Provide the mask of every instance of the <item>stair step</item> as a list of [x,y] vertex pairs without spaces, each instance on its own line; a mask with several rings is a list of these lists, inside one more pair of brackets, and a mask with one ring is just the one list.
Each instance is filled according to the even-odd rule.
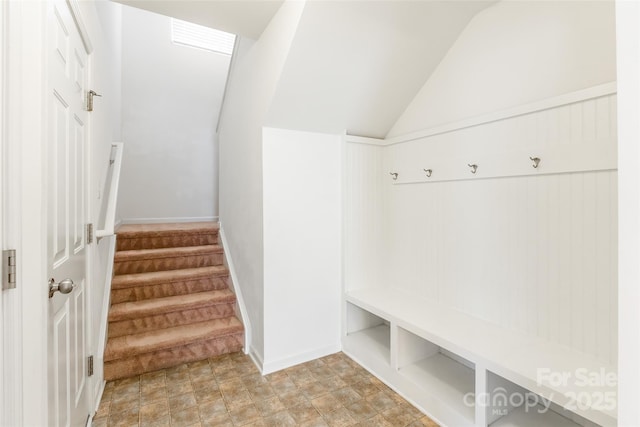
[[201,322],[233,316],[235,312],[236,296],[228,289],[193,294],[145,300],[136,302],[128,302],[111,305],[108,318],[109,323],[108,332],[109,338],[117,337]]
[[219,304],[235,303],[235,295],[228,289],[224,290],[217,290],[186,295],[182,295],[131,302],[112,304],[108,317],[109,322],[114,322],[151,316],[160,313],[168,313]]
[[151,224],[129,224],[121,226],[117,231],[117,250],[121,251],[178,247],[211,245],[216,244],[218,239],[219,225],[214,222],[197,222],[193,223],[173,223]]
[[223,261],[223,251],[220,245],[204,245],[204,246],[152,249],[147,249],[124,251],[116,252],[114,260],[114,275],[141,273],[183,269],[217,265],[221,265]]
[[109,339],[105,350],[104,361],[108,362],[120,359],[135,357],[147,353],[151,353],[206,341],[214,340],[221,337],[243,333],[243,325],[235,316],[222,319],[218,319],[148,332]]
[[162,349],[125,358],[104,361],[104,379],[108,381],[117,379],[130,377],[186,363],[202,360],[224,354],[241,351],[243,347],[243,332],[234,332],[220,337],[198,341],[174,347]]
[[221,265],[214,266],[175,270],[151,272],[147,273],[127,274],[115,276],[112,281],[111,296],[111,303],[116,304],[124,302],[139,301],[154,298],[160,298],[229,288],[228,278],[229,272],[227,268]]
[[218,223],[204,222],[199,223],[126,225],[117,230],[117,251],[114,258],[114,275],[111,287],[111,305],[108,317],[108,338],[104,358],[104,376],[106,380],[128,377],[193,361],[242,350],[244,343],[244,327],[236,315],[236,297],[230,289],[229,270],[223,265],[224,259],[223,249],[218,243]]

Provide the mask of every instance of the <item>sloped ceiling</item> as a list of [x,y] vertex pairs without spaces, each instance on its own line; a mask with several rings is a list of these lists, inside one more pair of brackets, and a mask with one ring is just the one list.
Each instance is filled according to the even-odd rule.
[[350,134],[374,137],[384,137],[425,82],[464,28],[476,13],[494,3],[493,1],[423,1],[381,0],[377,1],[308,1],[287,59],[267,120],[266,126],[326,133],[340,133],[346,129]]
[[119,3],[202,25],[250,38],[257,40],[281,5],[284,0],[112,0]]

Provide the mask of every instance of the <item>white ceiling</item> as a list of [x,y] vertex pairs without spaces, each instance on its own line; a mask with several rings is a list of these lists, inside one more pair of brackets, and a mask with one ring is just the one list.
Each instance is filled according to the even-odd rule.
[[379,0],[375,1],[313,1],[307,2],[286,62],[267,120],[267,126],[326,133],[340,133],[345,130],[352,134],[375,137],[384,137],[426,81],[473,16],[495,2],[491,1],[436,1]]
[[254,39],[258,39],[284,0],[112,0],[119,3],[202,25]]
[[[267,117],[266,126],[325,133],[341,133],[345,130],[354,135],[384,137],[420,90],[470,20],[480,11],[495,3],[494,0],[310,0],[306,4]],[[255,39],[259,37],[284,0],[112,0],[128,5]]]

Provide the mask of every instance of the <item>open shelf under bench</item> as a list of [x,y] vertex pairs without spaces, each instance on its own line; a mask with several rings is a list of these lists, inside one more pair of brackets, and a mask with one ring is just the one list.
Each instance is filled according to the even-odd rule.
[[[385,323],[359,331],[347,332],[343,339],[344,351],[442,424],[451,426],[468,425],[487,426],[488,418],[481,412],[487,408],[475,408],[462,401],[467,392],[481,392],[486,390],[486,381],[481,381],[479,373],[491,372],[562,407],[570,405],[574,413],[585,420],[585,425],[616,426],[616,408],[602,407],[594,408],[575,401],[575,396],[589,398],[603,394],[616,396],[616,384],[579,386],[573,378],[565,382],[553,381],[552,377],[541,373],[575,373],[578,368],[586,372],[615,374],[615,368],[589,356],[559,345],[516,332],[425,300],[393,290],[375,289],[352,290],[345,294],[347,325],[351,311],[361,316],[360,310]],[[491,426],[526,426],[530,425],[571,426],[580,425],[553,412],[542,415],[518,408],[492,423]],[[433,348],[446,350],[433,352]],[[407,339],[410,344],[402,346]]]

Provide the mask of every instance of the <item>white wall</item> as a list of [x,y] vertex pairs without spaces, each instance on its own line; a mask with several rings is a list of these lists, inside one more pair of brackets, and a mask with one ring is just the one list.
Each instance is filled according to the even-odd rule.
[[[90,183],[90,222],[98,225],[99,212],[112,143],[121,139],[121,52],[122,6],[106,0],[93,2],[79,2],[95,50],[91,58],[90,75],[91,88],[104,96],[95,99],[94,110],[91,114],[90,141],[91,170]],[[89,353],[95,357],[95,371],[90,383],[92,401],[98,400],[103,380],[102,359],[102,344],[99,340],[101,326],[106,323],[106,313],[103,312],[105,289],[110,279],[107,273],[113,260],[109,255],[110,245],[114,242],[114,238],[106,238],[89,247],[91,260],[90,285],[87,289],[89,301]]]
[[491,3],[483,1],[380,1],[311,1],[305,8],[269,113],[267,126],[335,134],[343,133],[346,129],[350,134],[384,137],[449,49],[469,21],[477,12]]
[[619,287],[619,376],[618,421],[620,426],[640,426],[640,407],[638,403],[640,392],[640,312],[640,218],[640,152],[639,148],[640,134],[640,60],[640,6],[639,2],[617,1],[617,11],[618,88],[619,146],[619,266],[620,270]]
[[265,342],[263,373],[267,373],[336,352],[340,350],[341,252],[341,181],[342,169],[340,136],[269,128],[263,130],[264,262],[264,338]]
[[190,218],[208,220],[218,216],[218,183],[215,129],[226,82],[230,56],[178,45],[172,44],[170,18],[145,11],[123,6],[122,93],[122,137],[125,144],[121,178],[118,212],[121,219],[131,222],[153,219],[170,221]]
[[264,349],[263,226],[262,130],[267,112],[305,2],[286,1],[258,40],[241,39],[234,62],[218,133],[220,145],[220,219],[229,245],[225,249],[233,260],[237,271],[237,277],[249,316],[252,328],[252,341],[250,351],[258,363],[262,363]]
[[615,80],[615,13],[613,1],[553,1],[549,2],[527,1],[507,1],[498,3],[475,16],[426,83],[389,132],[388,137],[405,134],[438,125],[543,99]]

